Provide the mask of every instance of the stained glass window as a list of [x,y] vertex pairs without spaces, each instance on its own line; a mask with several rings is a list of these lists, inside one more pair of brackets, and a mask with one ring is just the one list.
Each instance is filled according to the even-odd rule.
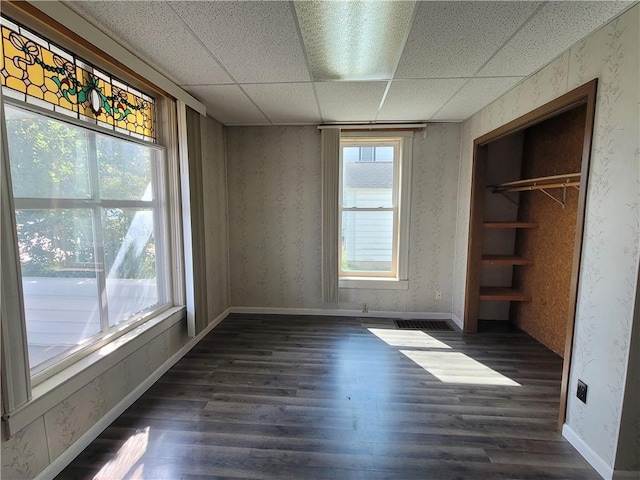
[[154,103],[152,98],[98,69],[81,59],[8,19],[0,17],[2,40],[0,44],[0,82],[3,88],[3,95],[15,98],[123,133],[145,140],[155,141]]

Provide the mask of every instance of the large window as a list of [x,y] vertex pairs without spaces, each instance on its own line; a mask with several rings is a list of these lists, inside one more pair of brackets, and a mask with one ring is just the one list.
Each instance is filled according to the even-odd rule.
[[33,374],[41,370],[100,338],[102,334],[125,322],[130,322],[165,304],[168,299],[163,250],[164,228],[162,189],[163,170],[162,151],[159,147],[119,138],[59,120],[14,104],[5,103],[5,112],[11,179],[14,201],[18,248],[21,270],[29,362]]
[[[25,329],[28,365],[35,383],[58,371],[99,346],[113,340],[171,305],[165,198],[166,191],[164,149],[155,144],[155,103],[152,98],[12,20],[2,17],[0,50],[3,111],[3,171],[8,173],[12,197],[3,196],[2,213],[4,250],[3,279],[20,286],[3,304],[3,326],[21,326],[10,335],[22,338],[22,325]],[[21,358],[21,342],[17,341],[11,358]]]
[[402,194],[403,186],[403,137],[383,138],[365,138],[343,137],[341,141],[340,157],[339,222],[340,239],[339,252],[339,274],[341,278],[360,278],[371,279],[376,278],[399,279],[403,276],[400,271]]

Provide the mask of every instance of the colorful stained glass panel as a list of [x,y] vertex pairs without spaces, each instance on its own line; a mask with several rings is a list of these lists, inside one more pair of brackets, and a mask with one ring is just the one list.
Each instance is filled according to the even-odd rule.
[[91,65],[43,39],[26,29],[1,16],[2,41],[0,43],[0,82],[3,87],[25,95],[24,100],[40,104],[44,102],[57,111],[63,109],[73,113],[77,118],[148,140],[155,140],[154,103],[152,99],[122,82],[97,69]]

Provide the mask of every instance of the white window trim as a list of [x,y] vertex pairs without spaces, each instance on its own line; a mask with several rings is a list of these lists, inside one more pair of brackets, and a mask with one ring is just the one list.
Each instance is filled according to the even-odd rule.
[[[339,277],[339,288],[376,289],[409,289],[408,274],[410,219],[412,156],[413,131],[382,131],[378,130],[369,132],[359,132],[341,131],[341,139],[358,138],[365,138],[369,137],[378,139],[403,137],[400,159],[400,167],[401,175],[399,184],[400,190],[398,194],[398,218],[399,222],[398,235],[397,272],[396,277],[365,276]],[[342,181],[338,179],[340,198],[342,194]],[[342,161],[342,144],[340,150],[340,164]],[[340,237],[335,240],[340,244]],[[342,172],[341,164],[338,172]],[[341,205],[336,208],[340,209]]]
[[[164,213],[163,223],[169,227],[164,229],[162,241],[165,247],[165,255],[160,268],[166,279],[165,283],[167,303],[160,305],[132,322],[113,327],[86,341],[86,345],[75,348],[69,357],[65,358],[41,372],[31,373],[28,364],[27,345],[17,245],[15,234],[15,211],[10,182],[8,150],[7,143],[3,140],[0,161],[2,165],[1,177],[2,217],[0,228],[2,251],[1,299],[0,304],[2,327],[2,364],[3,418],[7,423],[8,435],[18,431],[44,412],[33,408],[33,402],[39,399],[38,404],[50,405],[48,394],[70,379],[79,378],[79,373],[88,370],[82,377],[88,383],[95,378],[90,367],[106,356],[113,357],[111,361],[122,361],[120,355],[105,352],[115,346],[120,350],[143,333],[157,326],[163,330],[185,318],[184,299],[184,273],[180,264],[176,264],[176,260],[182,261],[182,242],[180,224],[180,205],[175,205],[175,199],[179,199],[180,172],[168,163],[168,152],[173,157],[176,151],[175,144],[168,150],[164,146],[142,140],[15,99],[11,97],[3,96],[0,89],[2,139],[6,139],[6,130],[4,108],[5,103],[113,137],[158,149],[163,152],[164,174],[157,180],[164,190],[158,210]],[[176,141],[176,136],[170,136],[167,141]]]

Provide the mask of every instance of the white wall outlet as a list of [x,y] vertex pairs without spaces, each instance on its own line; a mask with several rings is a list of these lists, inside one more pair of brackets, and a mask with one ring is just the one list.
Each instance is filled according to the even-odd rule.
[[362,313],[368,313],[369,309],[368,311],[368,306],[365,302],[362,306]]
[[443,298],[443,292],[439,290],[435,292],[435,299],[438,300],[442,300]]

